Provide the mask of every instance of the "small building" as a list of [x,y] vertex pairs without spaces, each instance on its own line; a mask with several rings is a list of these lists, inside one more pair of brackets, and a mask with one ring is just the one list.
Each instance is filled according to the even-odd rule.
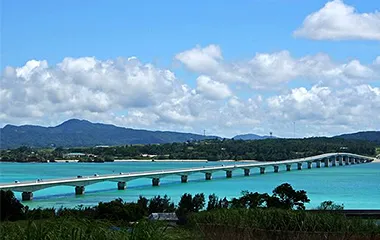
[[68,154],[63,154],[63,158],[78,158],[86,156],[86,154],[82,153],[66,153]]
[[179,220],[176,214],[176,213],[172,212],[174,213],[151,213],[148,217],[149,220],[152,221],[163,221],[168,223],[172,225],[175,225],[178,221]]

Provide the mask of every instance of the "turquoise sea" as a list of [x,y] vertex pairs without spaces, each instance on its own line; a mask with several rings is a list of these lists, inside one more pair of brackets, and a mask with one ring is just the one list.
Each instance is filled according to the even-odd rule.
[[[249,177],[243,177],[243,170],[235,170],[231,179],[225,179],[225,172],[214,173],[212,181],[205,181],[203,174],[189,175],[189,183],[180,183],[180,176],[169,176],[161,179],[161,186],[152,188],[150,179],[138,179],[128,182],[127,190],[117,190],[117,182],[104,182],[86,186],[86,193],[82,196],[75,196],[73,187],[65,186],[50,188],[34,192],[34,200],[23,203],[33,208],[42,207],[74,207],[80,205],[88,206],[95,205],[101,201],[110,201],[116,198],[121,198],[127,201],[134,201],[141,195],[149,198],[156,195],[167,195],[177,202],[183,193],[205,193],[206,197],[214,192],[217,196],[230,198],[239,196],[242,190],[265,192],[269,193],[277,186],[288,181],[296,189],[306,190],[311,201],[306,208],[313,208],[319,205],[322,201],[331,200],[340,204],[344,204],[345,209],[380,209],[380,163],[364,164],[323,168],[304,169],[300,171],[296,170],[294,164],[292,171],[287,172],[281,167],[279,173],[273,173],[273,168],[267,168],[265,175],[260,175],[258,169],[252,169]],[[0,182],[8,182],[41,179],[72,177],[79,175],[108,174],[122,172],[130,172],[179,168],[186,168],[203,166],[236,164],[237,163],[215,162],[116,162],[112,163],[0,163]],[[17,197],[21,199],[21,193],[16,193]]]

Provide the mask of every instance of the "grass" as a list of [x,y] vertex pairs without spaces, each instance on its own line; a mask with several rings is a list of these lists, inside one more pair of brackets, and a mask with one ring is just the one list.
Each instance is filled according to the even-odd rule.
[[58,219],[28,221],[8,222],[4,222],[0,224],[0,240],[14,240],[18,239],[31,240],[107,240],[111,239],[136,240],[166,240],[187,239],[182,237],[182,235],[186,237],[187,231],[173,230],[169,228],[161,223],[144,221],[130,225],[126,223],[121,223],[116,226],[110,222],[105,221],[89,220],[69,218],[56,218]]
[[260,239],[321,239],[325,236],[331,236],[325,239],[380,239],[380,226],[376,225],[374,221],[354,218],[355,219],[348,219],[342,215],[327,213],[310,213],[302,211],[291,211],[275,209],[233,209],[225,210],[221,209],[216,211],[204,212],[193,215],[190,219],[192,226],[202,232],[205,239]]
[[315,239],[380,239],[380,227],[371,220],[367,220],[356,218],[347,218],[343,215],[328,213],[313,213],[302,211],[295,211],[275,209],[220,209],[192,214],[189,218],[188,225],[172,227],[160,222],[152,222],[145,220],[132,224],[122,221],[111,222],[107,220],[81,219],[70,217],[60,217],[42,220],[26,220],[14,222],[0,222],[0,240],[14,240],[18,239],[31,240],[99,240],[117,239],[130,240],[196,240],[205,239],[209,240],[240,239],[298,239],[302,240]]

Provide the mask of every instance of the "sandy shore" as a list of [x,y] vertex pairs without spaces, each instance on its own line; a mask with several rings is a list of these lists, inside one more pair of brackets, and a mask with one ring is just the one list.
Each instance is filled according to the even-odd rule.
[[[130,159],[126,159],[124,160],[114,160],[114,162],[208,162],[208,160],[196,159],[171,159],[157,160],[153,160],[155,161],[144,159],[145,160]],[[255,160],[244,160],[240,161],[230,160],[220,160],[214,162],[258,162]]]
[[73,162],[77,162],[80,160],[55,160],[55,162],[60,163],[68,162],[73,163]]

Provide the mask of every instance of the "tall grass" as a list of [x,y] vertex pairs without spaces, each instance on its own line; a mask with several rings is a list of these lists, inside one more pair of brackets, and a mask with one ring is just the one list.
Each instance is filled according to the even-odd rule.
[[[303,211],[293,211],[274,209],[220,209],[215,211],[203,212],[192,215],[189,220],[193,227],[197,228],[203,232],[207,239],[228,239],[227,236],[232,236],[236,239],[266,239],[270,235],[270,239],[315,239],[308,237],[315,236],[321,237],[323,235],[337,236],[337,238],[330,237],[326,239],[357,239],[380,239],[380,226],[376,225],[374,221],[352,218],[354,219],[348,219],[343,215],[327,213],[310,213]],[[266,236],[262,238],[244,238],[251,235],[254,236]],[[287,234],[290,237],[286,238]]]
[[58,218],[60,219],[49,220],[29,221],[5,222],[0,224],[0,240],[17,240],[21,239],[26,240],[108,240],[113,239],[117,240],[121,239],[126,240],[154,240],[169,239],[166,232],[166,227],[159,223],[142,221],[131,226],[114,227],[111,223],[104,221],[82,220],[70,218]]

